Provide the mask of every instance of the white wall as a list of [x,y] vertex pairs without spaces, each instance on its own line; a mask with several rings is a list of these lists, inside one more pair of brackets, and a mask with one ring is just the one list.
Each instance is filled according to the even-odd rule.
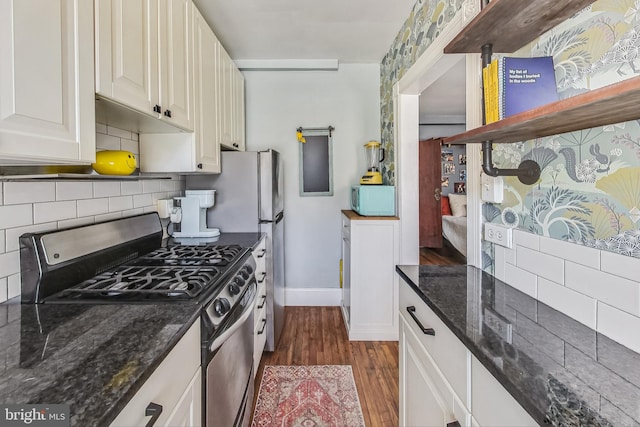
[[[341,64],[338,71],[245,71],[246,87],[246,132],[247,150],[258,150],[272,148],[282,153],[285,177],[285,274],[288,293],[293,288],[339,288],[339,262],[341,255],[341,219],[340,210],[349,208],[350,186],[357,183],[365,168],[364,142],[380,139],[380,85],[378,64]],[[299,197],[298,143],[295,129],[299,127],[325,127],[330,125],[336,128],[333,134],[333,179],[334,195],[330,197]]]

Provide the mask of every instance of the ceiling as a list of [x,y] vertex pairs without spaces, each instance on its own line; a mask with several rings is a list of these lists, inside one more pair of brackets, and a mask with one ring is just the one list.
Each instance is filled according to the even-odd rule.
[[331,59],[343,63],[380,63],[413,7],[416,0],[215,0],[193,0],[233,60],[292,60]]
[[464,123],[464,119],[466,115],[466,87],[465,76],[466,70],[465,61],[460,61],[452,68],[446,72],[437,80],[422,92],[419,99],[419,119],[421,124],[430,123]]

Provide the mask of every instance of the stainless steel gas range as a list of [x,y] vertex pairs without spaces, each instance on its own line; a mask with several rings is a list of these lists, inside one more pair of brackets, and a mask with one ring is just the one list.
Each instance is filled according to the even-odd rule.
[[213,242],[191,241],[180,243],[162,240],[162,226],[156,212],[102,223],[48,232],[24,234],[20,239],[22,303],[59,304],[193,303],[201,306],[202,355],[204,425],[246,426],[249,422],[253,396],[253,310],[256,292],[255,263],[249,249],[238,245],[217,245]]

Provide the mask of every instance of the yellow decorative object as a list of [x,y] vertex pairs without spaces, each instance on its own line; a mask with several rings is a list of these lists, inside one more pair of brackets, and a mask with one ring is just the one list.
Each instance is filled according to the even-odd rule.
[[301,131],[297,131],[297,138],[298,142],[305,143],[306,143],[306,140],[303,135]]
[[137,163],[135,155],[129,151],[119,150],[105,150],[96,153],[96,162],[92,164],[93,169],[100,174],[107,175],[129,175],[133,173],[137,167]]

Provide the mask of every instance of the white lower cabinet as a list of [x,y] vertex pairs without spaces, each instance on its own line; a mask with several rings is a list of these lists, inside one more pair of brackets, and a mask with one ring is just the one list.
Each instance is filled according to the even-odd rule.
[[112,427],[146,426],[152,418],[146,415],[147,408],[159,405],[161,409],[160,415],[155,422],[154,426],[200,426],[202,421],[201,405],[200,332],[200,322],[196,321],[160,364],[111,424]]
[[257,287],[256,302],[254,314],[254,376],[256,375],[266,343],[267,313],[267,307],[266,302],[267,298],[266,279],[267,276],[266,265],[267,250],[266,245],[266,236],[263,236],[260,242],[253,252],[253,256],[256,262],[256,273]]
[[342,311],[350,340],[398,340],[398,334],[398,277],[394,272],[399,256],[398,218],[394,217],[385,218],[379,217],[361,217],[351,211],[343,211],[342,220],[342,252],[343,268]]
[[426,304],[404,281],[400,286],[399,296],[400,314],[399,364],[400,388],[399,422],[401,426],[419,426],[423,427],[456,425],[455,422],[464,427],[478,426],[507,427],[537,426],[536,422]]

